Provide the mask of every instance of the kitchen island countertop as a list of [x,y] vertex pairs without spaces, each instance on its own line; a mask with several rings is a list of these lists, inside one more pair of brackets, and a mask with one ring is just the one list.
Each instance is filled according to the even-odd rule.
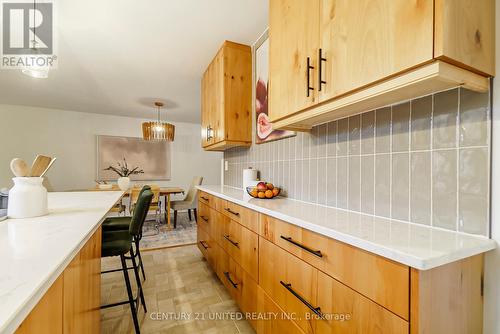
[[99,227],[109,210],[121,199],[123,192],[119,191],[111,192],[61,192],[48,194],[49,214],[41,217],[20,219],[10,219],[0,222],[0,253],[2,264],[0,272],[0,333],[13,333],[75,256]]

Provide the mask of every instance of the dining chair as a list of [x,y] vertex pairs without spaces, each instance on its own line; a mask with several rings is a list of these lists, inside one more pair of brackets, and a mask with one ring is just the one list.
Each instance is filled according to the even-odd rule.
[[[134,252],[133,241],[138,238],[141,233],[143,224],[149,210],[149,206],[154,195],[150,190],[146,190],[139,196],[128,230],[105,231],[102,235],[102,240],[101,257],[109,257],[120,256],[122,268],[109,270],[101,272],[102,274],[119,271],[123,271],[124,278],[128,296],[128,300],[122,301],[101,306],[101,309],[122,305],[129,304],[131,311],[136,334],[140,334],[140,329],[137,315],[140,301],[146,314],[147,310],[142,285],[139,275],[139,266],[136,261],[138,254],[136,250]],[[137,287],[137,297],[133,298],[132,288],[128,272],[129,269],[133,269]],[[132,267],[128,267],[126,262],[129,258],[132,263]]]
[[176,228],[177,222],[177,211],[182,210],[187,210],[190,222],[192,219],[191,214],[191,210],[193,210],[194,214],[195,221],[197,221],[197,208],[196,210],[197,202],[197,195],[198,191],[197,186],[201,185],[204,177],[199,176],[195,176],[192,181],[186,196],[183,200],[175,201],[171,202],[171,207],[174,211],[174,228]]
[[[149,210],[155,212],[155,220],[157,224],[155,226],[157,229],[160,222],[161,214],[160,191],[160,186],[156,185],[149,185],[150,189],[154,194]],[[138,186],[135,186],[131,189],[129,206],[131,214],[133,212],[135,204],[137,200],[142,189]],[[146,216],[146,220],[148,220],[147,218]]]

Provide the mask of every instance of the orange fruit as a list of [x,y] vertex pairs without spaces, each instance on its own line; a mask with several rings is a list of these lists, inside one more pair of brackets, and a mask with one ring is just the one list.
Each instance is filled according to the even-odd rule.
[[261,191],[259,191],[258,194],[258,198],[265,198],[265,192]]
[[271,190],[267,190],[265,193],[265,197],[270,198],[274,197],[273,196],[273,191]]
[[274,186],[272,183],[267,183],[266,185],[267,189],[272,190],[273,190]]
[[251,196],[256,197],[258,196],[258,192],[257,189],[254,188],[250,193]]
[[277,196],[279,193],[280,189],[279,188],[275,188],[272,190],[273,196]]

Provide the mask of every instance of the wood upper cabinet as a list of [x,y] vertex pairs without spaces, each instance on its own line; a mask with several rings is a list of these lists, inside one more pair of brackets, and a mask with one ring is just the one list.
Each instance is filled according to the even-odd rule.
[[494,0],[332,0],[270,0],[270,59],[269,116],[275,128],[307,131],[316,125],[416,97],[459,86],[478,91],[486,91],[489,87],[488,77],[494,75]]
[[315,50],[319,64],[320,51],[322,60],[318,70],[322,83],[317,82],[320,101],[324,101],[419,65],[432,60],[433,56],[433,2],[428,0],[419,1],[413,0],[359,0],[355,1],[345,0],[321,0],[320,13],[320,21],[321,50]]
[[226,41],[209,65],[202,78],[201,108],[202,146],[207,150],[221,151],[231,147],[240,146],[248,146],[252,143],[251,132],[252,61],[250,47],[242,44]]
[[313,69],[318,65],[316,56],[319,45],[319,16],[320,0],[314,0],[301,1],[295,0],[274,0],[270,2],[269,15],[270,25],[269,78],[269,104],[270,116],[274,119],[279,118],[288,114],[311,106],[317,102],[316,80],[317,72]]

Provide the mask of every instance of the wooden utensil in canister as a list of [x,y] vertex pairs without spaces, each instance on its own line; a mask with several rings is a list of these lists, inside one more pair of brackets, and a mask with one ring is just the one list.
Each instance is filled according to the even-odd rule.
[[52,158],[49,164],[46,168],[42,173],[40,176],[41,177],[43,177],[50,168],[54,162],[55,162],[57,158],[53,157],[55,158]]
[[11,161],[10,166],[11,170],[16,177],[24,177],[28,175],[29,171],[29,169],[25,161],[19,158],[15,158]]
[[37,155],[32,165],[31,170],[29,174],[30,177],[40,177],[48,168],[51,163],[52,159],[53,158],[41,155]]

